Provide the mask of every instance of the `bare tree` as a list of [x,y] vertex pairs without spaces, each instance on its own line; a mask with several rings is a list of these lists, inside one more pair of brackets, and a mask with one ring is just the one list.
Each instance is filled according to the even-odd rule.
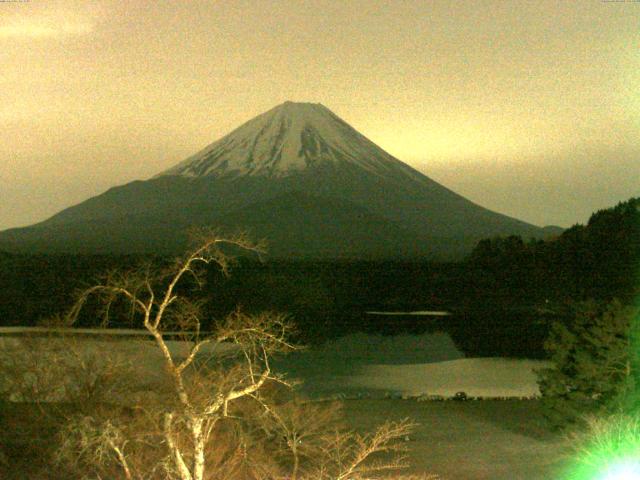
[[[416,479],[435,480],[435,475],[412,476],[397,473],[408,466],[405,441],[413,431],[416,425],[407,419],[397,422],[386,422],[373,433],[362,435],[344,428],[340,421],[340,403],[322,404],[303,402],[294,400],[278,405],[262,405],[269,415],[263,425],[279,438],[282,450],[290,457],[291,469],[286,480],[364,480],[368,478],[402,480]],[[372,457],[378,458],[372,462]]]
[[[228,417],[230,404],[244,397],[254,395],[269,382],[285,382],[271,370],[269,358],[275,353],[293,348],[286,340],[289,327],[284,316],[266,313],[252,317],[237,310],[211,333],[202,332],[201,305],[179,294],[177,289],[187,276],[198,284],[202,284],[202,265],[215,264],[226,273],[229,265],[228,256],[222,251],[221,246],[241,248],[246,251],[261,252],[261,247],[240,236],[225,239],[210,234],[195,248],[164,271],[155,272],[148,266],[121,274],[111,272],[102,283],[83,291],[69,314],[69,321],[73,323],[90,296],[100,296],[104,306],[104,324],[108,322],[111,307],[118,299],[124,299],[131,305],[132,316],[137,316],[154,341],[161,354],[164,369],[170,378],[175,401],[162,414],[162,432],[169,455],[169,468],[182,480],[201,480],[205,478],[205,448],[217,423],[223,418]],[[223,371],[218,364],[211,366],[204,349],[211,344],[232,343],[242,361]],[[173,351],[165,333],[176,328],[190,344],[187,351]],[[129,470],[124,453],[115,443],[118,437],[115,433],[107,437],[125,472]],[[191,439],[188,445],[177,440],[186,428]]]
[[[90,300],[98,299],[104,327],[115,313],[124,312],[144,327],[155,347],[156,357],[140,357],[133,372],[123,369],[120,373],[133,379],[118,382],[126,387],[90,412],[85,411],[68,420],[60,435],[59,461],[81,471],[91,468],[98,478],[206,480],[210,479],[249,480],[360,480],[383,477],[384,472],[395,471],[404,465],[400,456],[385,457],[378,463],[367,463],[373,455],[398,452],[399,440],[413,428],[409,422],[385,424],[372,435],[361,436],[336,427],[335,410],[286,398],[282,400],[277,392],[290,390],[290,383],[272,370],[271,356],[295,348],[288,340],[291,327],[285,315],[270,313],[249,315],[240,310],[233,311],[224,321],[204,331],[202,302],[189,299],[185,285],[202,286],[206,265],[215,265],[226,274],[229,267],[228,247],[260,254],[262,247],[241,236],[226,239],[206,231],[193,249],[165,268],[144,265],[126,272],[110,272],[97,284],[81,292],[65,320],[68,326],[76,322]],[[113,368],[100,379],[114,380]],[[177,334],[181,341],[176,343],[170,338]],[[152,371],[161,365],[161,374]]]

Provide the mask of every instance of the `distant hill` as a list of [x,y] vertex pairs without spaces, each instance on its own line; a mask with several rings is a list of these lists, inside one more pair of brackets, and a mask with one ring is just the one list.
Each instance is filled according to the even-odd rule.
[[245,230],[256,238],[267,238],[271,256],[310,258],[389,258],[406,257],[459,258],[470,251],[479,239],[499,235],[519,235],[525,238],[547,236],[549,231],[476,205],[391,156],[320,104],[286,102],[251,120],[181,163],[151,179],[119,186],[59,213],[39,224],[0,232],[0,248],[9,251],[88,253],[175,253],[185,247],[187,229],[196,226],[221,226],[227,231]]

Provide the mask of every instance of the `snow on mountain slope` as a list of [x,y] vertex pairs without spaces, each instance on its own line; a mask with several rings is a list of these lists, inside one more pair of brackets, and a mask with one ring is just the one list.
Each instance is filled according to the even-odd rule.
[[382,176],[399,169],[409,176],[420,176],[415,171],[386,152],[362,135],[324,106],[320,104],[285,102],[245,123],[227,135],[175,166],[157,175],[176,175],[194,177],[240,175],[279,177],[329,163],[335,165],[347,163]]

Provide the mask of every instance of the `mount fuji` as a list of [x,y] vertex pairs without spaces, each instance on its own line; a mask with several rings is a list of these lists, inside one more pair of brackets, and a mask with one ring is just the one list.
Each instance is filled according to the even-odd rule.
[[254,118],[180,163],[150,179],[122,185],[67,209],[38,224],[0,232],[0,249],[11,251],[87,253],[174,253],[185,249],[188,228],[196,226],[213,226],[225,231],[246,230],[253,239],[267,239],[269,256],[290,258],[458,258],[468,252],[480,238],[510,234],[540,238],[546,233],[543,229],[481,207],[432,180],[381,149],[321,104],[286,102]]

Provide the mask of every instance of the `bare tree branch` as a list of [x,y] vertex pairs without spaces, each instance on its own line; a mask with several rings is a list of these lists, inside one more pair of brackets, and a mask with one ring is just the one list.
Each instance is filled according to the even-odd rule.
[[[211,331],[203,333],[203,303],[184,298],[182,287],[203,284],[203,267],[214,264],[226,276],[231,261],[229,248],[259,255],[264,246],[252,242],[244,235],[227,238],[202,230],[194,237],[198,243],[187,254],[161,269],[155,269],[149,264],[123,272],[109,272],[100,283],[81,292],[65,318],[65,324],[74,324],[92,296],[103,306],[103,326],[107,325],[111,316],[119,313],[138,322],[152,338],[151,344],[158,353],[157,361],[163,366],[162,388],[152,388],[142,396],[121,396],[130,409],[104,421],[91,418],[70,424],[65,448],[88,468],[94,468],[99,477],[135,479],[150,478],[177,478],[187,480],[253,478],[257,480],[364,480],[364,475],[376,475],[401,468],[404,464],[398,439],[406,435],[414,425],[409,422],[388,423],[372,434],[362,436],[340,430],[329,436],[328,425],[333,425],[334,415],[319,406],[302,407],[294,402],[277,402],[268,391],[277,388],[288,389],[292,384],[272,370],[271,356],[297,348],[288,339],[293,331],[286,315],[268,312],[250,315],[237,308]],[[111,382],[116,367],[86,386],[86,392],[99,391],[104,383]],[[71,361],[80,371],[91,371],[92,363],[79,353]],[[394,452],[396,457],[387,462],[370,463],[372,454]],[[170,327],[183,334],[179,346],[167,339]],[[223,359],[218,349],[233,352]],[[251,473],[240,477],[243,468]]]

